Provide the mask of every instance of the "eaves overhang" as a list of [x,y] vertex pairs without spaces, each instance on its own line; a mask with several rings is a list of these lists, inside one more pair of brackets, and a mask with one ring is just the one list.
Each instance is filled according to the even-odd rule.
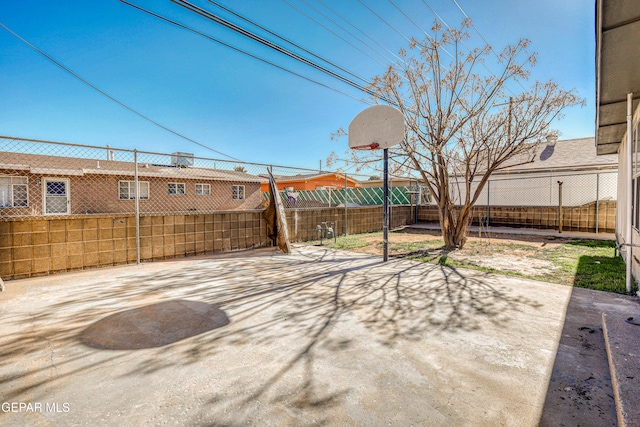
[[633,93],[634,111],[640,100],[640,0],[596,0],[596,126],[595,139],[598,155],[616,153],[626,131],[627,93]]

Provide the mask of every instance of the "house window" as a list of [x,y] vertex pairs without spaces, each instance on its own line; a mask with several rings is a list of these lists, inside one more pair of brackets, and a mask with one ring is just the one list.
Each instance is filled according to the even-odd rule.
[[[135,181],[119,181],[119,200],[135,200],[136,191],[135,190]],[[143,181],[139,181],[140,195],[140,200],[149,200],[149,182]]]
[[211,194],[210,189],[210,184],[195,184],[195,194],[198,195],[209,195]]
[[19,207],[28,207],[28,177],[22,177],[0,176],[0,208]]
[[233,185],[232,188],[232,199],[235,200],[244,200],[245,198],[245,186],[243,185]]
[[183,183],[170,183],[172,182],[168,183],[168,194],[173,195],[184,195],[185,193],[185,184]]

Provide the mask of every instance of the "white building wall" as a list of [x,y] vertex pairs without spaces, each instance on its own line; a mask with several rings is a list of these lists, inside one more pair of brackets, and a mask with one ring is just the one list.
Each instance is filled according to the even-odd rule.
[[[616,216],[616,238],[618,243],[623,245],[621,248],[621,254],[627,263],[632,261],[632,274],[637,284],[640,280],[640,247],[627,246],[623,244],[640,245],[640,234],[637,228],[633,227],[632,222],[629,218],[629,207],[627,203],[627,194],[632,191],[632,183],[627,179],[628,157],[633,146],[630,147],[627,140],[627,134],[625,133],[620,144],[618,153],[619,167],[619,177],[617,189],[617,196],[618,198]],[[640,144],[638,140],[640,116],[640,106],[635,110],[633,124],[634,133],[633,137],[635,147],[632,160],[632,170],[631,174],[634,179],[640,177]],[[626,233],[631,228],[631,242],[625,242]],[[640,201],[635,201],[636,208],[640,208]]]

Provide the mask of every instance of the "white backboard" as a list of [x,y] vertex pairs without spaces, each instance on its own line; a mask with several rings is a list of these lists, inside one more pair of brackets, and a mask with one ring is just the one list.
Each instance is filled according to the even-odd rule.
[[385,105],[375,105],[364,110],[357,115],[351,122],[348,128],[348,144],[351,149],[367,150],[372,149],[385,149],[402,142],[405,133],[404,122],[404,116],[400,111],[393,107]]

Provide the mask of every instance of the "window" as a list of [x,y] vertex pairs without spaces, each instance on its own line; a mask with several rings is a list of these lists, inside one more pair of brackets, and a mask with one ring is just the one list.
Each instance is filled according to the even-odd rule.
[[183,183],[170,183],[172,182],[168,183],[168,194],[173,195],[184,195],[185,193],[185,184]]
[[235,200],[244,200],[245,198],[245,186],[243,185],[233,185],[232,188],[232,199]]
[[210,184],[195,184],[195,194],[198,195],[210,195]]
[[[135,190],[135,181],[119,181],[119,200],[135,200],[136,191]],[[149,182],[141,181],[139,182],[140,194],[140,200],[149,200]]]
[[22,177],[0,176],[0,208],[19,207],[28,207],[28,189],[27,185],[28,181],[28,177]]

